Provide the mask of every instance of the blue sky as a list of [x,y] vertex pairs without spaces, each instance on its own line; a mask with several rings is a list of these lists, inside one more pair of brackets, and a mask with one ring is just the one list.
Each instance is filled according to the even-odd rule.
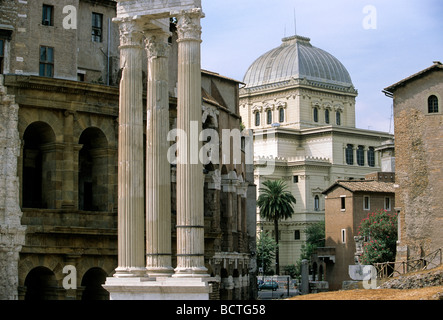
[[[297,34],[311,38],[311,44],[329,52],[341,61],[348,70],[355,86],[359,92],[356,107],[357,128],[361,128],[389,132],[393,132],[391,117],[393,101],[381,92],[384,88],[432,65],[433,61],[443,61],[443,1],[439,0],[268,0],[202,0],[203,10],[206,16],[202,21],[202,68],[216,72],[241,81],[248,68],[259,56],[280,45],[282,37],[295,35],[294,10],[297,22],[296,27]],[[364,21],[368,21],[368,13],[363,10],[368,6],[376,10],[376,29],[364,28]]]

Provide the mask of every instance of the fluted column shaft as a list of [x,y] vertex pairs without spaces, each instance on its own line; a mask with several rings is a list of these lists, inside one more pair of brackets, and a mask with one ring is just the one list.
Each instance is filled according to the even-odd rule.
[[146,49],[148,57],[147,102],[147,116],[146,181],[146,266],[149,277],[172,275],[174,271],[172,267],[171,256],[171,215],[170,166],[167,156],[169,145],[167,138],[169,127],[169,105],[168,82],[168,59],[170,47],[168,40],[169,34],[160,31],[154,32],[146,33]]
[[[201,8],[177,13],[178,22],[177,26],[178,38],[178,85],[177,128],[186,134],[186,139],[179,139],[177,144],[178,150],[177,173],[177,264],[174,277],[207,277],[207,270],[204,265],[204,204],[203,200],[204,178],[201,164],[198,159],[198,155],[201,145],[197,136],[202,130],[201,71],[201,29],[200,20],[203,16]],[[196,128],[198,132],[195,136],[191,134]]]
[[144,195],[143,172],[143,131],[142,68],[143,46],[143,36],[134,20],[127,20],[119,21],[120,41],[120,56],[122,75],[120,85],[119,118],[118,165],[118,266],[115,277],[131,277],[142,276],[146,274],[144,254]]

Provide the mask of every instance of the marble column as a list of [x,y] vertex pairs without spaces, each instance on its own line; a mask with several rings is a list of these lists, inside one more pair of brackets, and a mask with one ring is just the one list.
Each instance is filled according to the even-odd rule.
[[150,277],[171,275],[175,272],[172,267],[171,234],[171,201],[170,178],[170,164],[167,158],[169,144],[167,137],[169,130],[169,105],[168,82],[168,59],[170,47],[168,42],[169,34],[162,31],[150,31],[146,36],[146,49],[148,58],[147,101],[147,129],[146,134],[147,138],[146,171],[146,264],[147,272]]
[[120,35],[120,59],[122,75],[120,84],[119,117],[118,166],[118,265],[114,277],[136,277],[145,276],[146,272],[144,253],[144,218],[143,141],[142,65],[143,49],[143,35],[135,20],[129,19],[118,20]]
[[178,149],[177,174],[177,266],[173,277],[207,277],[207,270],[204,265],[204,204],[203,200],[204,182],[203,167],[198,158],[201,146],[198,137],[202,129],[201,62],[201,28],[200,19],[204,16],[200,8],[176,13],[178,20],[177,26],[178,40],[178,85],[177,128],[186,134],[186,139],[179,139],[177,145]]

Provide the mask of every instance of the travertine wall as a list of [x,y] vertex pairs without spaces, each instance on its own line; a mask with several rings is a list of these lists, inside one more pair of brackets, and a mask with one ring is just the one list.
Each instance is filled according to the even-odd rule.
[[[396,193],[396,206],[400,208],[400,241],[397,259],[402,260],[419,258],[443,247],[443,198],[440,193],[443,188],[443,83],[443,70],[439,69],[414,80],[401,87],[395,92],[394,99],[396,166],[397,182],[399,186]],[[428,97],[435,94],[439,100],[439,113],[433,114],[428,114]]]
[[19,107],[13,96],[7,94],[6,89],[3,85],[3,76],[0,74],[0,180],[0,300],[9,299],[17,299],[18,295],[17,289],[18,281],[18,267],[19,253],[24,242],[24,235],[25,229],[21,224],[20,220],[22,215],[19,205],[18,197],[19,193],[19,185],[17,171],[17,161],[20,151],[20,145],[18,129],[18,111]]

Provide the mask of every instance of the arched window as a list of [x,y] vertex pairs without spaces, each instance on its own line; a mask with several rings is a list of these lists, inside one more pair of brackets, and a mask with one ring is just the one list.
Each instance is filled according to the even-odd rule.
[[348,144],[346,148],[346,164],[349,165],[353,165],[354,163],[353,146],[354,145]]
[[272,124],[272,112],[269,108],[269,110],[267,110],[267,124]]
[[337,111],[336,114],[336,125],[341,125],[341,115],[339,111]]
[[55,142],[55,133],[49,125],[43,122],[34,122],[28,126],[23,135],[24,142],[23,159],[22,196],[22,205],[26,208],[36,208],[51,209],[55,208],[56,177],[55,173],[56,169],[56,162],[57,156]]
[[79,144],[83,145],[79,153],[79,164],[78,187],[78,191],[79,209],[87,211],[106,211],[108,206],[108,185],[107,181],[108,175],[108,159],[106,150],[108,145],[106,136],[99,128],[88,128],[80,135]]
[[358,146],[357,153],[357,164],[360,166],[364,166],[364,147],[362,146]]
[[428,113],[437,113],[439,112],[438,99],[435,95],[433,95],[428,98]]
[[313,116],[314,122],[318,123],[317,122],[319,121],[318,116],[318,108],[314,108],[313,112]]
[[280,108],[279,111],[279,122],[282,123],[284,122],[285,114],[285,110],[282,108]]
[[375,167],[375,149],[372,147],[371,146],[368,150],[368,165],[371,167]]
[[320,200],[318,195],[317,194],[314,198],[314,209],[315,211],[319,211],[320,209]]
[[325,123],[328,124],[330,123],[330,113],[329,109],[326,109],[325,112]]
[[260,114],[257,110],[257,112],[255,112],[255,126],[260,126]]

